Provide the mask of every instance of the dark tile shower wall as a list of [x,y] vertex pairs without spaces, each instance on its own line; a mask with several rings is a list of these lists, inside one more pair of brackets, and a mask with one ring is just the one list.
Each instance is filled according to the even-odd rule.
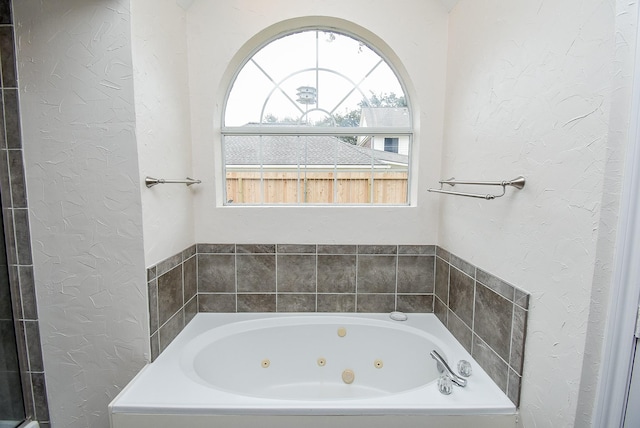
[[435,312],[440,319],[514,403],[518,404],[522,372],[528,303],[528,294],[438,247],[430,245],[352,245],[198,244],[148,269],[152,359],[156,358],[197,312],[389,312],[395,310],[406,312]]
[[443,323],[515,404],[519,404],[529,298],[527,293],[438,247],[436,251],[436,266],[434,311]]
[[9,268],[9,279],[19,357],[19,364],[22,377],[22,385],[27,417],[40,421],[42,427],[47,427],[49,419],[44,372],[40,342],[38,317],[34,286],[25,180],[19,110],[19,97],[16,71],[14,30],[10,0],[0,0],[0,62],[2,101],[0,110],[0,188],[7,257]]
[[13,316],[7,260],[4,256],[6,253],[3,229],[0,229],[0,420],[21,421],[25,416],[24,405],[21,390],[21,375],[17,352],[17,347],[15,331],[15,322]]

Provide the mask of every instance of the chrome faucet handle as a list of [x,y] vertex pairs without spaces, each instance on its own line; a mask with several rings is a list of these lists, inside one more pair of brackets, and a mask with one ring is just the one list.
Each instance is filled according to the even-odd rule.
[[466,378],[466,377],[470,377],[472,373],[472,367],[470,363],[466,360],[465,361],[464,359],[459,361],[457,365],[458,373],[462,376]]
[[437,361],[439,371],[444,372],[451,378],[452,382],[456,384],[461,387],[465,387],[467,383],[467,380],[456,374],[449,366],[444,359],[436,350],[432,350],[430,354],[433,359]]

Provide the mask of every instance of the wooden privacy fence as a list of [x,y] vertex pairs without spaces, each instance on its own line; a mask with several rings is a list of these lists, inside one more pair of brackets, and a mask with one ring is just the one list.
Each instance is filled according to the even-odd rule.
[[226,178],[227,202],[234,204],[293,204],[297,203],[324,204],[407,204],[408,178],[407,171],[382,172],[368,171],[308,172],[304,173],[292,172],[265,172],[227,171]]

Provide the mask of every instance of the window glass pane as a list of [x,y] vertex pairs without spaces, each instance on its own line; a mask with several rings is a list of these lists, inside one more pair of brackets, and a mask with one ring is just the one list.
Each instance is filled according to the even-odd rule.
[[[293,71],[316,68],[316,57],[315,44],[316,38],[315,31],[307,31],[293,34],[277,39],[265,46],[251,58],[276,82],[281,82]],[[295,66],[292,68],[292,61],[295,61]]]
[[[226,204],[407,204],[411,139],[411,115],[400,81],[385,60],[363,42],[335,31],[314,29],[297,32],[280,38],[266,45],[244,64],[232,86],[225,108],[223,139],[223,154],[226,182]],[[382,129],[391,127],[401,135],[384,135]],[[332,128],[350,128],[347,135]]]
[[363,43],[356,40],[348,36],[333,32],[319,32],[318,56],[319,66],[322,68],[336,70],[341,72],[348,76],[357,83],[363,79],[381,60],[380,56],[374,52]]
[[225,113],[225,126],[241,126],[252,123],[271,122],[301,122],[313,126],[326,126],[326,122],[314,123],[302,119],[308,111],[314,109],[332,114],[336,112],[357,112],[363,106],[369,106],[372,98],[387,100],[377,107],[388,107],[407,106],[401,84],[387,63],[376,53],[363,43],[345,35],[321,30],[310,30],[285,36],[270,43],[257,52],[245,65],[239,74],[230,92]]
[[382,95],[394,94],[404,99],[404,94],[401,86],[394,73],[387,64],[381,64],[369,75],[367,76],[359,86],[364,93],[367,94],[367,98],[378,96],[379,100],[383,102],[383,106],[393,106],[393,102],[384,104],[384,97],[379,97]]
[[[365,146],[377,139],[385,143],[382,137],[363,136],[339,137],[329,136],[313,136],[269,135],[265,136],[227,136],[224,140],[224,152],[226,168],[227,204],[234,204],[331,204],[335,203],[346,204],[407,204],[408,170],[408,156],[396,153],[377,150]],[[365,147],[352,144],[342,139],[364,142]]]
[[[318,72],[318,105],[329,112],[333,112],[340,108],[354,110],[358,109],[358,104],[362,99],[362,94],[358,91],[354,91],[354,86],[352,82],[342,75],[325,71]],[[352,93],[358,96],[349,100],[349,97]]]
[[265,123],[296,124],[304,120],[305,106],[302,106],[296,103],[288,97],[284,92],[278,90],[270,94],[264,106],[264,113],[261,112],[262,116],[258,116],[255,121],[247,122],[251,124]]
[[225,113],[225,122],[227,126],[241,126],[245,125],[253,120],[259,119],[264,102],[268,97],[273,87],[265,75],[256,67],[254,63],[248,62],[238,75],[233,85],[231,93],[234,95],[229,97],[227,103]]
[[407,188],[406,183],[408,174],[406,170],[402,171],[398,170],[393,172],[379,173],[374,177],[373,200],[373,204],[400,204],[407,200]]

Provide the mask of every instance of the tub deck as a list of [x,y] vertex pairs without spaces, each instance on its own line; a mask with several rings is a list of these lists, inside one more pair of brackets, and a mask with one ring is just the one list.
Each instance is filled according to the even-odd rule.
[[[389,426],[389,417],[393,417],[392,426],[463,426],[470,424],[475,427],[515,427],[516,408],[510,401],[433,314],[410,314],[407,321],[392,321],[387,314],[261,314],[251,313],[229,314],[199,313],[159,357],[155,362],[146,366],[108,407],[113,428],[180,426],[246,426],[300,426],[343,426],[351,428],[359,426]],[[435,381],[403,392],[365,398],[309,400],[274,399],[231,393],[196,381],[184,374],[184,351],[200,336],[214,328],[233,322],[255,320],[267,317],[286,317],[295,322],[296,318],[309,316],[371,319],[394,326],[402,325],[425,330],[444,341],[448,360],[454,362],[464,358],[472,362],[474,371],[466,388],[455,387],[453,394],[447,396],[439,393]],[[424,364],[436,364],[429,355],[424,355]],[[325,425],[314,425],[328,420],[317,416],[328,416],[332,423]],[[261,419],[259,425],[251,425],[252,417]]]

